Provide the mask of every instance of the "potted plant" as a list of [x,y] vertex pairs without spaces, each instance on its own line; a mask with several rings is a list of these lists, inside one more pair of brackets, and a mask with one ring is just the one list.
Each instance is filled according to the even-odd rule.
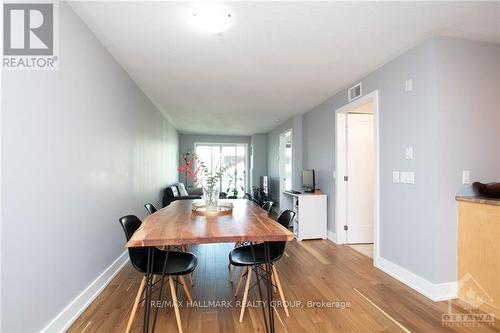
[[244,174],[242,177],[238,177],[236,171],[236,169],[234,175],[228,174],[229,178],[228,186],[226,191],[228,195],[238,197],[239,191],[240,189],[243,193],[244,191]]
[[[217,165],[214,171],[210,174],[207,165],[195,154],[191,154],[191,159],[188,161],[185,160],[185,165],[178,168],[179,172],[186,172],[186,179],[191,177],[193,185],[199,185],[203,190],[203,197],[205,201],[205,204],[208,210],[218,210],[218,202],[220,191],[220,185],[222,176],[232,167],[232,164],[228,164],[224,166]],[[194,170],[194,162],[196,162],[196,170]],[[203,177],[203,180],[199,179]]]

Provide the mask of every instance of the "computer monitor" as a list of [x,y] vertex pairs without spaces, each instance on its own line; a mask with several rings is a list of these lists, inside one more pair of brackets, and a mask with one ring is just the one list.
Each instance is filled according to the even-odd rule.
[[312,168],[307,170],[303,170],[302,177],[302,188],[303,188],[305,192],[314,192],[315,188],[315,172]]

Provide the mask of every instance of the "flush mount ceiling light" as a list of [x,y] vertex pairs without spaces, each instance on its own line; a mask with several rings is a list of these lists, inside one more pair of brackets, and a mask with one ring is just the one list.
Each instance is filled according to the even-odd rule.
[[231,23],[231,15],[230,11],[226,7],[219,3],[207,3],[205,4],[199,4],[194,8],[192,16],[194,24],[201,30],[206,32],[215,34],[220,33],[227,30]]

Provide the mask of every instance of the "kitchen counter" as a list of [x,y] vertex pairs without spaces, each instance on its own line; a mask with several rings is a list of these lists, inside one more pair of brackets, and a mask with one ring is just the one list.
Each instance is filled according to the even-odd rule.
[[475,196],[456,196],[456,200],[458,201],[476,203],[482,204],[495,205],[500,206],[500,199],[489,198],[485,197]]
[[[458,293],[459,299],[469,304],[474,308],[478,307],[487,313],[493,313],[500,318],[500,209],[500,200],[480,197],[456,197],[458,209],[458,242],[457,246],[458,264],[457,271]],[[470,299],[470,295],[475,293],[481,299]]]

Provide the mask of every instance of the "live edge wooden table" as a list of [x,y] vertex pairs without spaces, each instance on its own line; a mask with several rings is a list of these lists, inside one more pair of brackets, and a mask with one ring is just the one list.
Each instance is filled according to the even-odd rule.
[[[173,245],[235,242],[250,242],[289,241],[293,239],[294,234],[267,216],[267,212],[246,199],[223,200],[234,205],[232,214],[228,215],[208,217],[192,213],[192,202],[203,202],[199,200],[184,200],[174,201],[168,206],[147,217],[128,242],[126,247],[148,247],[148,265],[146,277],[147,286],[145,299],[143,333],[150,332],[150,327],[154,333],[158,307],[150,326],[150,312],[152,297],[153,283],[152,264],[154,247],[159,247]],[[265,263],[262,276],[257,275],[260,296],[262,299],[261,281],[265,283],[266,306],[262,308],[266,332],[275,333],[272,299],[271,265],[270,258],[269,243],[265,243]],[[164,284],[165,270],[161,278],[161,285]],[[168,253],[165,260],[168,261]]]

